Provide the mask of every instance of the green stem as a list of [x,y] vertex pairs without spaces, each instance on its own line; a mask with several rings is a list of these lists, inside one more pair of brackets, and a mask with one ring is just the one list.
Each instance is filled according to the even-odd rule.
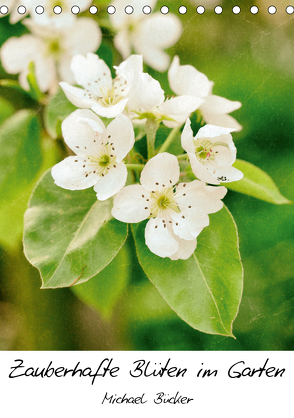
[[188,154],[186,153],[187,154],[182,154],[177,156],[178,161],[179,160],[183,160],[188,158]]
[[151,159],[155,154],[155,142],[156,132],[158,128],[159,125],[158,122],[153,119],[147,119],[145,126],[146,133],[147,139],[147,145],[148,155],[148,159]]
[[144,168],[144,164],[126,164],[126,166],[128,169],[135,170],[142,170]]
[[178,133],[180,131],[180,127],[182,126],[178,126],[174,128],[170,133],[163,144],[158,151],[158,153],[160,153],[165,152],[173,141],[175,137]]

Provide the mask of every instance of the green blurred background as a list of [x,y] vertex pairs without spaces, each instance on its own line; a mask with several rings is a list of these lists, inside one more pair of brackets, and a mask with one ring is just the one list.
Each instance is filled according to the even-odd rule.
[[[193,329],[178,318],[164,302],[142,271],[135,258],[129,263],[132,270],[132,280],[115,305],[113,315],[106,319],[95,310],[80,301],[70,289],[40,290],[41,283],[38,271],[27,262],[22,252],[20,232],[14,232],[19,239],[9,240],[9,231],[15,229],[17,221],[21,229],[22,210],[19,202],[5,203],[5,196],[1,196],[0,259],[1,268],[0,289],[0,350],[290,350],[294,348],[294,236],[293,231],[294,205],[275,205],[230,191],[225,198],[225,202],[235,218],[239,232],[241,256],[244,264],[244,291],[238,315],[234,323],[233,331],[236,339],[205,334]],[[294,113],[294,33],[293,16],[285,12],[286,2],[280,0],[276,15],[270,15],[266,9],[272,4],[264,0],[253,2],[260,8],[257,15],[250,14],[248,2],[222,1],[223,13],[217,16],[209,7],[203,15],[198,15],[195,10],[197,2],[181,1],[158,2],[157,9],[165,4],[182,19],[184,30],[181,39],[169,52],[180,56],[181,64],[191,64],[215,82],[213,93],[242,103],[242,107],[232,115],[244,126],[242,131],[233,135],[238,151],[238,158],[251,162],[269,174],[285,197],[294,202]],[[39,109],[37,104],[19,92],[0,86],[0,123],[17,110],[23,108]],[[0,18],[0,45],[11,36],[18,36],[25,32],[23,24],[10,25],[8,17]],[[111,35],[106,29],[103,43],[97,53],[111,64],[118,64],[120,59],[118,53],[110,49]],[[159,80],[166,92],[170,93],[166,75],[149,70],[151,75]],[[181,16],[177,11],[179,6],[185,4],[188,13]],[[237,4],[241,7],[241,14],[234,15],[231,8]],[[14,209],[19,211],[21,216],[14,218],[6,215]],[[0,77],[4,79],[18,77],[7,75],[0,67]],[[129,239],[128,247],[132,253],[133,241]],[[102,2],[95,2],[100,7]]]

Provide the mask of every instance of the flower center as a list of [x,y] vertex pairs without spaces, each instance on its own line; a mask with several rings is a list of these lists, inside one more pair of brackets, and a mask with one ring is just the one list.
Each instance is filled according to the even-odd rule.
[[163,209],[167,209],[168,208],[170,204],[170,200],[165,196],[160,196],[160,197],[157,202],[157,203],[159,207],[159,208]]
[[98,164],[102,167],[107,167],[109,165],[110,161],[110,156],[106,154],[104,155],[102,155],[99,160],[99,163]]
[[52,39],[47,39],[47,54],[57,60],[60,56],[63,51],[63,49],[61,45],[60,40],[59,38],[50,38]]
[[53,10],[55,6],[59,6],[61,7],[63,12],[67,11],[68,13],[69,9],[69,8],[66,2],[61,0],[55,1],[57,0],[50,0],[48,6],[48,10],[50,13],[50,15],[54,15],[54,14]]
[[174,196],[173,187],[167,188],[166,187],[159,190],[152,192],[150,198],[150,209],[152,217],[159,217],[164,219],[167,221],[171,219],[171,211],[178,212],[180,211],[176,203]]
[[128,25],[127,27],[128,29],[129,34],[135,34],[136,31],[139,25],[138,26],[138,22],[133,21],[133,22],[131,21]]
[[113,150],[113,144],[108,143],[105,145],[103,145],[99,155],[95,156],[92,156],[88,157],[90,161],[90,163],[93,167],[93,171],[95,170],[101,177],[105,176],[112,167],[116,168],[117,161],[116,160],[116,156],[112,154]]
[[198,160],[203,163],[205,161],[213,161],[215,158],[215,153],[212,148],[213,144],[206,138],[202,138],[200,139],[194,140],[195,154]]
[[121,79],[122,78],[117,77],[112,81],[112,85],[110,89],[108,86],[99,86],[100,88],[101,96],[97,97],[97,101],[104,107],[110,107],[116,104],[120,101],[125,97],[129,90],[126,81]]
[[228,148],[230,147],[225,143],[220,141],[214,142],[213,143],[207,138],[200,138],[196,140],[194,140],[194,144],[195,154],[198,160],[199,161],[203,164],[207,161],[214,161],[215,159],[215,155],[219,152],[214,150],[214,147],[219,146],[220,146]]

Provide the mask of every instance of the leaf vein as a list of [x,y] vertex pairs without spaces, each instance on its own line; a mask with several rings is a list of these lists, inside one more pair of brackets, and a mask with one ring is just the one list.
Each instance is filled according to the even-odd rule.
[[218,314],[220,322],[226,332],[229,333],[229,332],[224,325],[219,310],[217,303],[211,290],[206,280],[199,263],[195,254],[194,252],[193,255],[193,256],[198,267],[204,282],[210,295],[212,299]]

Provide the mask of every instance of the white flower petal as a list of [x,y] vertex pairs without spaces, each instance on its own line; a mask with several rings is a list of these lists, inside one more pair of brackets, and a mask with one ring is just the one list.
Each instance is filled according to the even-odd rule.
[[113,143],[114,153],[116,156],[118,162],[120,162],[128,153],[133,147],[135,141],[134,134],[133,126],[130,120],[124,115],[120,114],[107,126],[106,133],[108,140],[108,142]]
[[71,86],[66,82],[60,82],[59,85],[60,85],[69,101],[76,106],[82,108],[91,108],[95,102],[93,99],[87,98],[88,97],[86,91],[83,89]]
[[29,83],[28,82],[27,77],[29,73],[29,72],[28,68],[27,70],[24,70],[19,74],[18,81],[21,87],[25,90],[29,91],[30,89]]
[[172,119],[170,120],[164,119],[163,118],[162,123],[169,128],[174,128],[183,125],[187,119],[187,116],[189,115],[171,115]]
[[143,71],[143,59],[142,55],[138,55],[132,54],[134,55],[129,56],[129,58],[124,61],[118,66],[114,66],[117,75],[124,78],[127,82],[128,84],[132,84],[134,80],[134,75],[137,73],[142,73]]
[[192,240],[185,240],[175,236],[175,238],[177,241],[179,245],[179,249],[173,254],[170,257],[171,260],[176,260],[181,259],[185,260],[189,258],[194,252],[196,248],[197,244],[197,242],[196,238]]
[[112,212],[112,216],[117,219],[123,222],[131,223],[135,223],[140,222],[148,218],[150,213],[149,207],[149,203],[145,200],[150,197],[150,193],[145,190],[143,186],[137,184],[124,187],[116,196],[114,200]]
[[93,120],[101,126],[104,126],[102,122],[97,115],[95,115],[92,111],[85,109],[77,109],[65,119],[62,123],[62,131],[64,139],[69,148],[73,151],[78,155],[83,156],[95,156],[97,152],[100,148],[102,140],[102,135],[92,129],[87,122],[82,120],[84,118]]
[[111,89],[112,83],[112,79],[110,70],[104,61],[96,55],[92,53],[88,53],[86,57],[82,55],[75,55],[72,60],[71,65],[71,69],[75,75],[76,81],[78,84],[94,93],[99,94],[99,86],[106,86]]
[[23,21],[23,24],[35,35],[40,38],[46,39],[51,39],[56,38],[56,36],[64,35],[65,31],[75,24],[77,17],[70,13],[63,13],[57,16],[53,13],[49,15],[45,13],[39,15],[33,12],[32,14],[35,18],[28,18]]
[[55,83],[58,88],[58,77],[56,71],[55,63],[52,57],[43,56],[35,60],[35,74],[37,82],[41,92],[46,92],[51,87],[52,87]]
[[213,95],[211,95],[207,97],[205,102],[201,107],[202,112],[214,114],[227,114],[232,112],[235,110],[239,109],[242,105],[240,102],[236,101],[231,101],[225,98],[219,96]]
[[[133,24],[139,23],[145,18],[149,18],[149,15],[145,16],[142,12],[143,7],[148,3],[148,4],[153,10],[158,0],[149,0],[146,4],[146,0],[114,0],[111,4],[116,8],[116,12],[114,14],[110,15],[110,19],[112,24],[116,29],[120,29],[128,24],[134,23]],[[134,10],[133,13],[129,15],[125,13],[125,7],[129,5],[132,6]]]
[[206,75],[198,71],[197,69],[190,65],[180,65],[179,57],[175,56],[169,69],[168,74],[169,83],[172,90],[178,95],[189,95],[199,97],[205,97],[211,94],[213,83],[208,79]]
[[[9,18],[9,22],[12,24],[14,24],[16,23],[29,13],[27,8],[26,14],[22,15],[17,11],[18,2],[15,0],[6,0],[4,4],[7,6],[10,14]],[[6,15],[0,14],[0,17],[4,17]]]
[[180,37],[182,32],[182,27],[180,19],[172,13],[164,17],[160,12],[158,12],[141,21],[139,28],[133,32],[131,40],[134,46],[135,52],[142,54],[146,63],[153,68],[162,72],[166,71],[170,62],[170,56],[163,51],[164,48],[168,48],[176,43]]
[[[102,37],[101,31],[97,23],[91,18],[83,17],[79,17],[73,25],[66,31],[62,42],[65,50],[72,55],[81,54],[86,54],[90,52],[95,52],[98,48],[101,43]],[[85,59],[89,62],[93,62],[90,60]]]
[[134,47],[136,52],[142,54],[145,63],[149,66],[157,71],[162,72],[166,71],[170,63],[170,58],[169,54],[165,52],[158,48],[154,47],[146,41],[147,42],[141,43],[136,37],[136,41],[132,42],[136,45]]
[[210,169],[210,172],[214,171],[213,175],[216,180],[215,181],[215,182],[210,181],[209,183],[214,184],[226,183],[228,182],[237,181],[243,178],[243,173],[237,169],[231,166],[221,167],[223,166],[217,166],[213,167],[213,165]]
[[230,128],[235,131],[240,131],[242,130],[242,126],[231,116],[226,114],[216,114],[205,111],[202,111],[202,105],[200,109],[201,110],[203,117],[206,122],[211,124]]
[[163,114],[172,116],[175,115],[183,115],[187,117],[194,111],[204,103],[203,99],[196,97],[183,95],[178,97],[169,99],[165,101],[160,105],[158,106],[158,110]]
[[66,189],[73,190],[80,190],[85,189],[91,187],[96,184],[99,179],[99,175],[96,173],[90,173],[91,169],[83,159],[83,157],[71,156],[66,158],[62,161],[54,166],[51,171],[52,176],[56,184],[61,187]]
[[146,226],[145,233],[145,240],[147,245],[151,252],[161,257],[169,257],[173,255],[179,248],[179,244],[167,226],[163,223],[161,219],[157,218],[149,220]]
[[214,161],[211,163],[222,167],[226,167],[230,166],[235,162],[236,158],[236,148],[231,149],[224,146],[219,145],[217,146],[213,146],[213,151],[216,152]]
[[198,179],[207,183],[214,184],[218,184],[220,183],[215,176],[216,172],[214,174],[213,171],[215,171],[215,167],[213,166],[208,162],[204,162],[204,164],[200,163],[194,154],[190,154],[189,152],[189,157],[192,170],[195,175]]
[[58,70],[59,78],[65,82],[71,84],[75,84],[75,78],[73,73],[70,67],[72,56],[72,55],[67,54],[63,54],[60,58],[58,64]]
[[123,29],[118,33],[116,34],[113,41],[114,43],[115,48],[118,50],[124,60],[125,59],[131,55],[131,50],[132,50],[128,31]]
[[139,34],[136,34],[138,38],[143,40],[147,43],[151,44],[153,47],[168,48],[172,46],[177,42],[180,37],[182,33],[182,24],[180,19],[176,15],[171,13],[165,16],[163,16],[161,12],[156,12],[151,15],[141,23],[139,31]]
[[142,55],[131,55],[130,57],[121,63],[118,67],[114,66],[117,76],[122,78],[127,81],[127,85],[129,89],[127,96],[129,100],[127,105],[128,109],[136,109],[140,106],[137,103],[137,94],[135,88],[136,76],[141,73],[142,73],[143,69],[143,59]]
[[97,114],[102,117],[111,118],[113,118],[122,113],[125,108],[128,101],[128,98],[120,100],[117,104],[107,107],[105,107],[96,102],[93,103],[95,104],[92,104],[91,109]]
[[176,184],[179,179],[180,172],[179,165],[177,159],[174,155],[165,152],[156,155],[156,156],[149,160],[142,171],[140,181],[141,179],[141,183],[147,190],[152,191],[162,187],[171,187]]
[[225,195],[227,193],[227,189],[223,186],[216,187],[212,186],[206,186],[203,181],[195,180],[189,183],[181,183],[177,186],[176,191],[176,200],[180,208],[186,207],[188,201],[190,205],[197,209],[206,213],[207,214],[211,213],[215,213],[223,207],[223,203],[221,200]]
[[137,101],[137,109],[129,109],[132,110],[138,110],[143,109],[141,110],[151,111],[157,106],[161,104],[164,100],[164,92],[160,85],[158,81],[152,78],[149,74],[145,73],[142,73],[134,75],[134,80],[132,88],[133,92],[133,95],[137,97],[136,101]]
[[194,154],[194,153],[193,132],[191,128],[191,123],[189,117],[186,122],[183,130],[181,136],[181,143],[182,147],[187,153],[191,153]]
[[[209,225],[209,219],[208,215],[201,211],[196,211],[192,208],[188,207],[184,209],[179,213],[173,212],[172,217],[173,221],[173,229],[174,233],[182,239],[189,240],[195,239],[199,235],[203,228]],[[187,200],[189,204],[189,200],[187,199]]]
[[112,167],[107,174],[103,177],[101,177],[95,186],[94,189],[97,194],[97,200],[105,200],[119,192],[124,186],[126,182],[127,176],[127,169],[124,163],[121,162],[116,165],[116,168]]
[[[222,127],[214,125],[208,124],[200,128],[196,136],[195,135],[195,139],[208,137],[211,138],[218,137],[222,135],[226,135],[233,131],[234,131],[234,129],[226,127]],[[218,141],[220,141],[219,138]]]
[[[22,15],[19,13],[18,12],[16,7],[10,8],[12,7],[9,7],[7,0],[5,2],[7,6],[11,12],[9,18],[9,22],[12,24],[14,24],[21,20],[24,17],[28,15],[28,8],[26,12],[26,13]],[[0,17],[2,17],[5,15],[1,15]]]
[[218,211],[223,208],[223,202],[219,199],[221,199],[226,195],[227,191],[227,189],[223,186],[217,186],[219,187],[211,186],[206,186],[205,189],[205,195],[204,193],[200,196],[199,197],[199,201],[201,202],[201,206],[202,210],[209,214],[210,213],[214,213]]
[[[90,126],[92,130],[101,134],[103,134],[105,131],[105,127],[102,121],[99,118],[99,121],[96,120],[91,118],[84,117],[80,116],[82,117],[77,117],[77,122],[86,123]],[[92,117],[92,114],[91,115]]]
[[237,101],[231,101],[225,98],[219,96],[211,95],[206,98],[205,102],[200,109],[204,119],[206,123],[223,127],[231,128],[232,130],[239,131],[243,128],[232,116],[226,114],[241,108],[241,103]]
[[4,69],[7,73],[16,74],[26,69],[30,62],[34,61],[41,56],[44,49],[44,45],[42,40],[30,34],[26,34],[18,38],[14,37],[9,38],[3,45],[1,48],[1,62]]

